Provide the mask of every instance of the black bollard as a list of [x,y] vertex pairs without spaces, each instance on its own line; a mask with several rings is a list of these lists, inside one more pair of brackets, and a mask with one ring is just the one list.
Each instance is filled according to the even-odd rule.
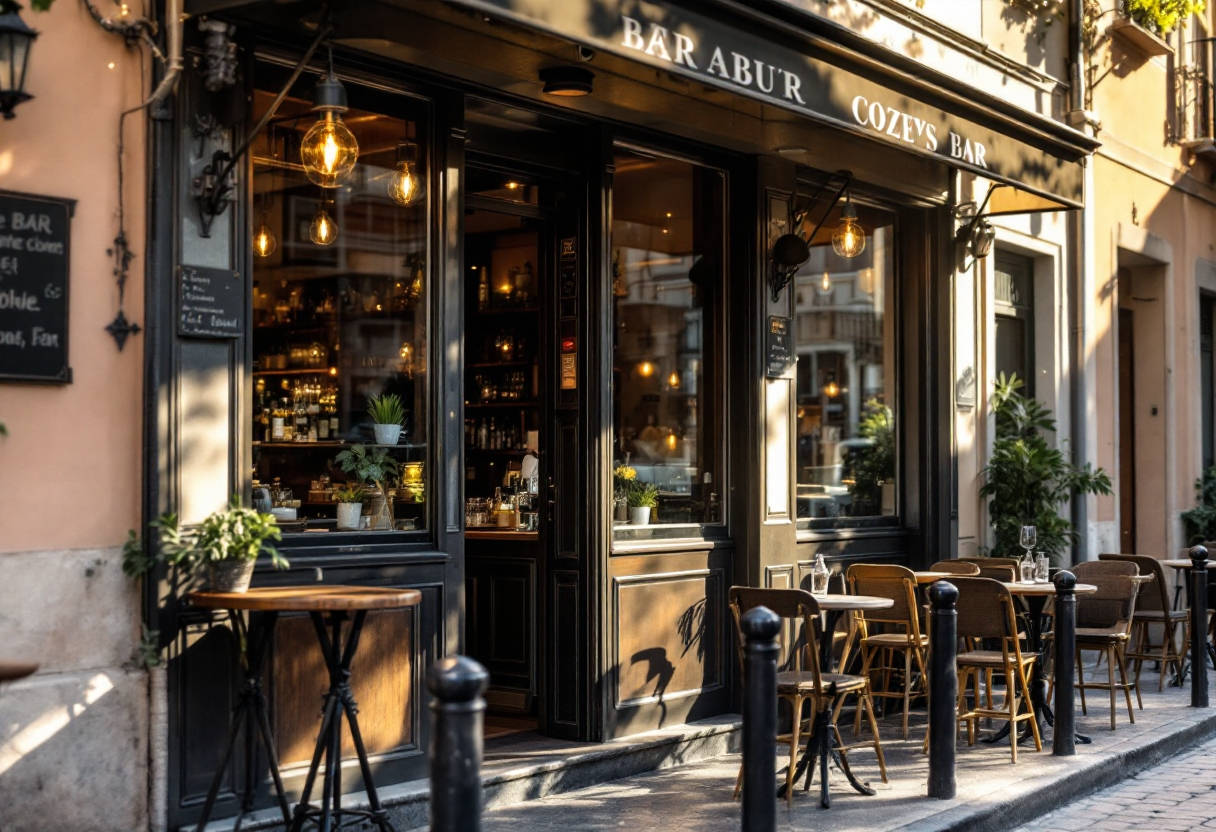
[[1075,707],[1075,676],[1077,601],[1075,593],[1076,579],[1072,572],[1061,570],[1053,578],[1056,591],[1054,625],[1054,717],[1053,754],[1057,756],[1073,756],[1076,752]]
[[780,649],[776,639],[781,627],[781,619],[766,607],[760,606],[747,611],[741,618],[741,628],[746,640],[743,713],[743,772],[742,829],[746,832],[776,832],[775,768],[777,713],[777,662]]
[[477,662],[462,655],[439,660],[429,671],[427,682],[433,697],[430,706],[432,717],[430,748],[431,788],[431,831],[436,832],[479,832],[481,828],[482,786],[480,775],[483,747],[483,715],[486,705],[482,696],[488,684],[488,672]]
[[929,643],[928,691],[929,695],[928,731],[929,735],[929,766],[928,797],[940,799],[953,799],[956,794],[955,759],[958,685],[957,670],[957,611],[958,589],[952,584],[944,580],[933,583],[928,591],[931,608]]
[[[1190,657],[1191,661],[1191,707],[1209,707],[1206,649],[1208,595],[1206,562],[1208,553],[1204,546],[1195,546],[1190,551],[1192,567],[1190,575],[1191,585]],[[1166,672],[1163,666],[1162,673]]]

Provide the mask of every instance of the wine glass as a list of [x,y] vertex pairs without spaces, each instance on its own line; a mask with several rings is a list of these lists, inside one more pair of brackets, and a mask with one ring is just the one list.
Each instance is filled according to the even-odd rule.
[[1020,546],[1026,550],[1026,554],[1022,566],[1022,573],[1021,577],[1023,582],[1033,582],[1034,576],[1034,562],[1031,553],[1037,541],[1037,531],[1035,526],[1025,525],[1020,527]]

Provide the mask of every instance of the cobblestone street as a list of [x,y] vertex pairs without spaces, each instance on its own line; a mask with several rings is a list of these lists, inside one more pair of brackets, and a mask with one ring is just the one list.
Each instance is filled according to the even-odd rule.
[[1160,830],[1172,832],[1216,829],[1216,740],[1208,742],[1112,787],[1093,794],[1064,809],[1057,810],[1019,828],[1016,832],[1038,832],[1042,830],[1091,830],[1095,832],[1122,832],[1126,830]]

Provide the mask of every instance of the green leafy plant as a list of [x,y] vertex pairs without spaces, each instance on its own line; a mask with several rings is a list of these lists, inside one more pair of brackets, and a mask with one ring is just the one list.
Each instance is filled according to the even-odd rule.
[[1107,495],[1112,493],[1111,480],[1104,470],[1073,466],[1061,450],[1050,446],[1043,434],[1055,432],[1056,427],[1050,411],[1040,403],[1019,393],[1022,383],[1015,375],[1009,378],[1001,374],[996,383],[992,399],[996,420],[996,438],[990,460],[984,471],[985,481],[980,490],[981,496],[990,497],[989,518],[996,534],[992,553],[999,556],[1019,556],[1022,552],[1019,546],[1020,526],[1033,524],[1037,530],[1037,548],[1056,558],[1078,535],[1068,521],[1058,515],[1060,507],[1075,495],[1085,493]]
[[366,491],[362,486],[346,486],[336,488],[334,492],[334,498],[337,503],[362,503],[365,497]]
[[354,475],[359,482],[375,484],[385,499],[384,510],[387,514],[388,527],[392,528],[392,502],[389,498],[388,485],[399,477],[399,464],[384,447],[373,447],[369,450],[367,446],[356,444],[349,449],[342,451],[335,457],[335,461],[345,473]]
[[145,574],[159,561],[181,569],[188,574],[212,564],[230,561],[253,561],[263,552],[269,555],[275,568],[286,568],[289,564],[279,551],[266,541],[281,539],[281,532],[272,516],[241,506],[240,495],[233,495],[228,508],[211,514],[195,528],[183,531],[176,514],[166,513],[150,524],[158,540],[158,558],[149,557],[133,529],[123,547],[122,564],[123,572],[132,578]]
[[367,412],[377,424],[388,425],[402,425],[405,418],[405,411],[400,397],[395,394],[383,394],[385,395],[373,396],[369,401]]
[[[18,14],[23,8],[22,4],[16,0],[0,0],[0,14]],[[30,0],[30,5],[33,10],[42,12],[49,11],[54,0]]]
[[1134,22],[1143,27],[1163,36],[1180,26],[1185,27],[1191,14],[1200,14],[1206,9],[1206,0],[1124,0],[1124,8],[1127,16]]
[[895,442],[894,419],[891,409],[875,399],[870,399],[866,403],[858,428],[858,436],[871,441],[869,446],[854,449],[848,456],[845,465],[846,476],[853,481],[850,490],[855,499],[881,502],[881,485],[893,481],[895,474]]
[[657,507],[659,490],[656,484],[642,482],[635,480],[631,480],[626,495],[627,503],[630,508]]
[[134,649],[130,659],[130,664],[138,668],[146,670],[158,666],[162,663],[162,649],[160,643],[160,630],[150,630],[146,624],[141,624],[141,638]]
[[1202,477],[1196,481],[1197,507],[1181,513],[1188,545],[1195,545],[1216,539],[1216,465],[1204,471]]

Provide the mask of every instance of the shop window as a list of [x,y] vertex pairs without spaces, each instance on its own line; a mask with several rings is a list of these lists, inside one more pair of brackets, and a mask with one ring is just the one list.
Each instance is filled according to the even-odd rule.
[[[613,418],[614,442],[614,522],[618,535],[684,535],[700,524],[722,522],[722,452],[726,445],[721,416],[721,365],[717,332],[723,280],[724,174],[686,162],[618,150],[615,160],[611,249],[614,339]],[[639,532],[640,525],[661,527]]]
[[1033,262],[1030,258],[998,252],[995,259],[994,308],[996,373],[1010,377],[1015,374],[1025,383],[1021,391],[1026,396],[1034,396],[1033,277]]
[[811,243],[811,258],[794,277],[795,333],[797,348],[797,435],[796,468],[798,526],[801,530],[892,524],[897,513],[898,453],[895,384],[895,228],[893,215],[864,205],[856,205],[867,243],[859,255],[848,259],[833,252],[830,238],[838,223],[838,207]]
[[[428,299],[431,281],[426,189],[427,103],[346,83],[351,107],[342,117],[359,144],[355,170],[335,188],[325,190],[310,182],[300,163],[300,142],[317,118],[311,111],[311,78],[294,87],[252,150],[253,182],[249,232],[253,245],[252,452],[255,503],[268,500],[288,533],[319,532],[334,535],[371,535],[425,529],[429,485]],[[260,118],[282,83],[282,68],[259,63],[252,117]],[[368,404],[397,397],[400,431],[377,429]],[[414,201],[402,205],[402,191],[392,194],[393,175],[406,159],[414,163]],[[373,461],[382,456],[380,471],[365,463],[350,471],[360,455]],[[354,501],[360,508],[340,508]]]

